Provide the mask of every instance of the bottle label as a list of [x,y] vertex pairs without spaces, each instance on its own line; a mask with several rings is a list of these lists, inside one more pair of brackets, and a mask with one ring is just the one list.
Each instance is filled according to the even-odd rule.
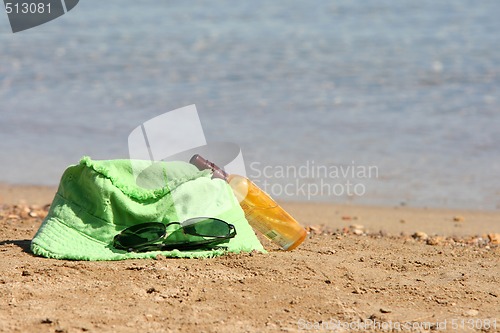
[[270,230],[266,232],[268,233],[264,233],[264,237],[265,236],[272,241],[279,245],[285,250],[287,250],[293,243],[293,241],[291,242],[280,235],[275,231],[274,230]]
[[273,230],[268,231],[265,235],[267,237],[272,240],[273,240],[279,235]]
[[264,236],[272,241],[281,247],[286,251],[294,242],[294,240],[291,240],[284,237],[278,232],[275,230],[271,229],[271,225],[269,225],[268,217],[262,216],[262,212],[251,207],[243,201],[239,203],[243,209],[248,220],[252,227],[256,229],[261,232]]

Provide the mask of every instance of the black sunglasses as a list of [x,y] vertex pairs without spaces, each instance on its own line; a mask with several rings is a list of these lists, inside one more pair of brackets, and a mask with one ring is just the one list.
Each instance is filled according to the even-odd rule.
[[[113,246],[117,249],[125,250],[131,252],[138,252],[179,249],[180,250],[187,250],[213,248],[223,243],[227,242],[236,235],[236,230],[234,226],[220,219],[207,217],[198,217],[189,219],[183,222],[171,222],[166,224],[159,222],[150,222],[134,225],[125,229],[114,237]],[[173,225],[179,225],[180,227],[167,235],[167,227]]]

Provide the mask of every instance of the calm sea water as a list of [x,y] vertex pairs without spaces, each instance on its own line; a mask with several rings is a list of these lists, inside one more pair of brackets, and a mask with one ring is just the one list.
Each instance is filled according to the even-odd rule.
[[[240,144],[251,177],[262,183],[266,178],[258,174],[266,167],[274,176],[269,181],[282,187],[267,189],[279,198],[394,205],[404,202],[408,205],[500,209],[500,19],[500,2],[496,0],[398,1],[289,1],[285,3],[262,1],[243,2],[223,1],[176,2],[164,1],[85,0],[63,17],[37,28],[15,34],[9,33],[6,15],[0,14],[0,181],[14,183],[56,184],[65,167],[87,154],[96,159],[128,157],[127,136],[137,125],[159,114],[190,104],[196,103],[208,141],[231,141]],[[286,175],[276,173],[284,166],[313,170],[315,165],[329,168],[375,166],[379,173],[369,178],[351,177],[354,182],[363,185],[365,192],[362,196],[332,195],[327,193],[333,183],[345,181],[330,174],[318,177],[308,173],[297,182],[290,169]],[[305,193],[304,186],[324,184],[322,193]]]

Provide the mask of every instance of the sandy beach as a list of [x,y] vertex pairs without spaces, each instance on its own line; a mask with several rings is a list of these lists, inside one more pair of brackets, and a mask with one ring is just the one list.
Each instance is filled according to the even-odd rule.
[[129,260],[117,262],[86,262],[54,260],[34,256],[29,249],[30,241],[40,225],[55,192],[53,187],[13,186],[0,184],[0,270],[0,332],[184,332],[343,331],[473,332],[477,331],[496,332],[500,330],[500,212],[444,210],[402,207],[373,207],[312,203],[282,203],[284,207],[310,231],[309,238],[296,250],[285,253],[265,239],[260,239],[269,253],[233,254],[218,258],[199,260],[158,258],[154,260]]

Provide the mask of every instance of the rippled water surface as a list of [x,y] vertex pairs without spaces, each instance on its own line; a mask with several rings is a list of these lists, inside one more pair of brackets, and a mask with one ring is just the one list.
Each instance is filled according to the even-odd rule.
[[[64,168],[86,154],[96,159],[128,157],[127,136],[137,125],[157,115],[185,105],[196,103],[208,141],[233,141],[241,146],[250,176],[260,182],[266,179],[258,173],[266,166],[275,171],[280,166],[376,166],[378,171],[377,177],[353,179],[367,190],[362,196],[330,195],[324,191],[305,199],[327,201],[393,205],[438,206],[496,209],[500,207],[500,66],[500,2],[463,0],[433,1],[342,1],[238,2],[222,1],[198,2],[85,0],[63,17],[37,28],[15,34],[8,32],[5,14],[0,16],[0,181],[14,183],[56,184]],[[283,187],[292,183],[287,194],[277,188],[267,190],[284,199],[304,199],[301,184],[335,183],[332,176],[303,176],[298,184],[292,175],[274,175],[271,181]]]

